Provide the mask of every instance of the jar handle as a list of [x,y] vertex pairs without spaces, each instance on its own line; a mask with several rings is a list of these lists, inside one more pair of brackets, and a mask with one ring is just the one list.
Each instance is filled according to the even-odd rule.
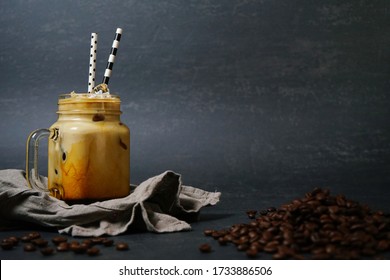
[[49,137],[50,133],[50,129],[38,129],[32,132],[31,132],[27,140],[26,149],[26,177],[28,184],[30,188],[39,190],[45,192],[49,192],[46,183],[42,181],[38,171],[38,155],[39,143],[41,139],[45,137]]

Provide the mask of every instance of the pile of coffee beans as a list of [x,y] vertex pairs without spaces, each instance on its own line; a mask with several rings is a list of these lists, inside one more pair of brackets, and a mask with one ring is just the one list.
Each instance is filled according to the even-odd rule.
[[390,251],[390,216],[380,211],[372,211],[369,207],[348,199],[343,195],[332,196],[327,189],[317,188],[310,192],[306,193],[304,197],[282,205],[277,209],[273,207],[261,211],[253,210],[246,211],[250,222],[235,224],[228,229],[214,230],[205,230],[204,234],[217,240],[221,246],[230,243],[235,245],[237,250],[244,251],[248,257],[254,258],[263,252],[271,254],[274,259],[380,259],[384,258],[383,253]]
[[[99,246],[112,247],[115,245],[115,249],[119,251],[125,251],[129,249],[128,243],[122,242],[118,242],[114,245],[114,240],[104,237],[96,237],[79,240],[70,240],[66,237],[61,235],[53,237],[49,243],[49,240],[43,238],[39,232],[33,231],[21,237],[10,236],[1,241],[0,246],[3,250],[10,250],[17,249],[17,247],[22,247],[24,252],[31,252],[40,251],[42,255],[47,256],[56,253],[72,252],[76,254],[85,254],[89,256],[96,256],[100,254]],[[23,246],[19,246],[22,242]]]

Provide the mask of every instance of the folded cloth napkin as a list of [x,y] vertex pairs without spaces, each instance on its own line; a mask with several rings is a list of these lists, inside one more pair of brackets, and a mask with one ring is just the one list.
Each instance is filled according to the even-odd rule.
[[221,193],[217,192],[209,192],[196,188],[182,185],[181,176],[169,170],[145,181],[138,186],[126,197],[87,204],[76,204],[70,205],[65,202],[50,196],[46,193],[36,190],[30,189],[25,178],[25,172],[21,170],[9,169],[0,171],[0,222],[3,227],[14,225],[23,222],[27,222],[50,227],[54,227],[61,233],[65,233],[75,236],[85,236],[116,235],[132,229],[141,229],[156,232],[169,232],[190,230],[192,226],[179,218],[193,215],[199,212],[202,207],[218,203]]

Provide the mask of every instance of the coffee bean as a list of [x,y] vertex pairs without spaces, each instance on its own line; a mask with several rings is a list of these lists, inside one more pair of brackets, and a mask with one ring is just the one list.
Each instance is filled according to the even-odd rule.
[[244,244],[249,242],[249,237],[246,235],[244,235],[240,237],[239,240],[239,244]]
[[102,244],[102,243],[104,240],[104,238],[102,237],[95,237],[91,239],[92,243],[95,244]]
[[271,223],[267,221],[262,221],[262,219],[259,223],[259,227],[263,229],[266,229],[270,227],[271,225]]
[[327,196],[326,193],[320,192],[316,194],[315,198],[317,201],[321,201],[326,199]]
[[36,251],[36,247],[31,243],[26,243],[23,247],[24,251],[27,252],[31,252]]
[[336,205],[331,205],[333,206],[328,207],[329,213],[333,214],[337,214],[340,210],[340,207]]
[[80,246],[79,250],[75,250],[78,251],[75,253],[83,253],[87,251],[90,247],[89,245],[85,243],[81,243]]
[[210,253],[212,249],[211,245],[207,243],[203,243],[205,244],[201,244],[199,247],[199,250],[203,253]]
[[21,242],[29,242],[33,239],[28,235],[23,236],[21,238]]
[[377,249],[380,251],[385,251],[389,249],[390,249],[390,241],[388,240],[380,240],[377,245]]
[[258,222],[255,220],[253,221],[251,221],[249,225],[253,227],[257,227],[258,226]]
[[99,249],[95,247],[92,247],[87,249],[87,254],[90,256],[95,256],[99,254],[100,252],[100,250]]
[[249,248],[250,249],[246,250],[246,255],[251,258],[255,258],[258,254],[258,250],[255,248],[251,248],[253,247]]
[[272,232],[270,231],[265,231],[264,233],[263,231],[262,238],[262,239],[266,241],[266,242],[272,240],[274,236]]
[[225,234],[220,231],[214,231],[211,235],[214,239],[218,239],[220,237],[224,235]]
[[46,247],[40,250],[40,251],[42,255],[47,256],[52,255],[54,253],[54,249],[50,247]]
[[274,253],[272,256],[273,259],[278,260],[285,259],[286,257],[286,255],[281,252],[277,251],[279,252]]
[[256,217],[257,211],[255,210],[248,210],[246,213],[248,217],[248,218],[253,219]]
[[13,236],[6,238],[5,241],[11,242],[13,245],[14,246],[18,245],[19,241],[19,238],[14,236]]
[[228,234],[223,237],[225,241],[226,240],[228,242],[232,242],[234,239],[234,237],[230,234]]
[[361,252],[363,255],[372,256],[376,254],[376,251],[374,249],[370,248],[363,248],[361,251]]
[[32,232],[27,235],[30,239],[29,241],[35,239],[37,239],[41,237],[41,234],[38,232]]
[[0,243],[1,248],[4,250],[11,250],[14,246],[12,241],[4,240]]
[[259,214],[263,216],[268,214],[268,211],[266,210],[262,210],[258,213],[261,213]]
[[214,230],[210,229],[206,229],[203,231],[204,235],[209,236],[211,236],[214,232]]
[[59,243],[67,242],[67,238],[63,236],[57,236],[52,238],[52,242],[56,245],[61,244]]
[[325,251],[326,253],[332,255],[334,255],[336,253],[337,247],[333,244],[328,244],[327,246],[326,244]]
[[346,206],[346,201],[344,196],[342,195],[338,195],[336,198],[336,202],[338,206]]
[[310,200],[306,202],[308,203],[307,204],[313,208],[316,208],[320,206],[321,204],[321,202],[317,200]]
[[107,247],[112,246],[114,244],[114,240],[110,239],[104,239],[102,242],[103,245]]
[[86,252],[89,247],[87,244],[83,243],[79,244],[81,243],[71,243],[70,246],[70,251],[71,249],[74,253],[78,254],[82,254]]
[[278,249],[279,244],[278,241],[274,241],[276,240],[268,242],[266,245],[265,245],[263,250],[266,252],[271,253],[276,252]]
[[76,240],[72,240],[70,243],[70,246],[75,246],[80,245],[80,242]]
[[370,234],[375,236],[376,235],[378,234],[379,230],[378,228],[370,223],[365,227],[365,231]]
[[252,230],[250,232],[249,230],[248,237],[251,239],[258,237],[258,233],[256,231]]
[[48,245],[48,241],[44,239],[40,238],[35,239],[31,240],[31,243],[39,247],[46,247]]
[[70,244],[67,242],[60,242],[62,243],[58,244],[56,248],[58,252],[66,252],[70,250]]
[[116,244],[116,250],[121,251],[125,251],[129,249],[129,247],[127,243],[123,242],[120,242]]
[[93,246],[95,243],[90,239],[84,239],[82,242],[82,244],[85,244],[85,246],[89,247],[88,248]]
[[267,210],[267,212],[275,212],[276,210],[276,208],[274,207],[269,207]]
[[247,251],[245,250],[249,249],[249,245],[246,243],[241,243],[243,244],[238,244],[237,246],[237,250],[240,251]]
[[221,245],[225,245],[229,242],[224,238],[226,237],[219,237],[218,239],[218,243]]
[[245,227],[241,227],[240,231],[239,232],[240,236],[242,236],[248,234],[248,229],[245,225]]

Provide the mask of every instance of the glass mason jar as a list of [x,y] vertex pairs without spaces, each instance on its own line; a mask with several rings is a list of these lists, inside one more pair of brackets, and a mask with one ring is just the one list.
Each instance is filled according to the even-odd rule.
[[[53,196],[66,201],[85,200],[100,200],[123,197],[130,193],[130,132],[128,127],[120,121],[120,96],[109,94],[80,94],[72,93],[60,95],[58,102],[58,120],[48,129],[39,129],[32,132],[28,138],[27,145],[26,174],[30,187],[46,191]],[[48,136],[48,181],[46,186],[41,182],[38,170],[38,151],[39,139]]]

